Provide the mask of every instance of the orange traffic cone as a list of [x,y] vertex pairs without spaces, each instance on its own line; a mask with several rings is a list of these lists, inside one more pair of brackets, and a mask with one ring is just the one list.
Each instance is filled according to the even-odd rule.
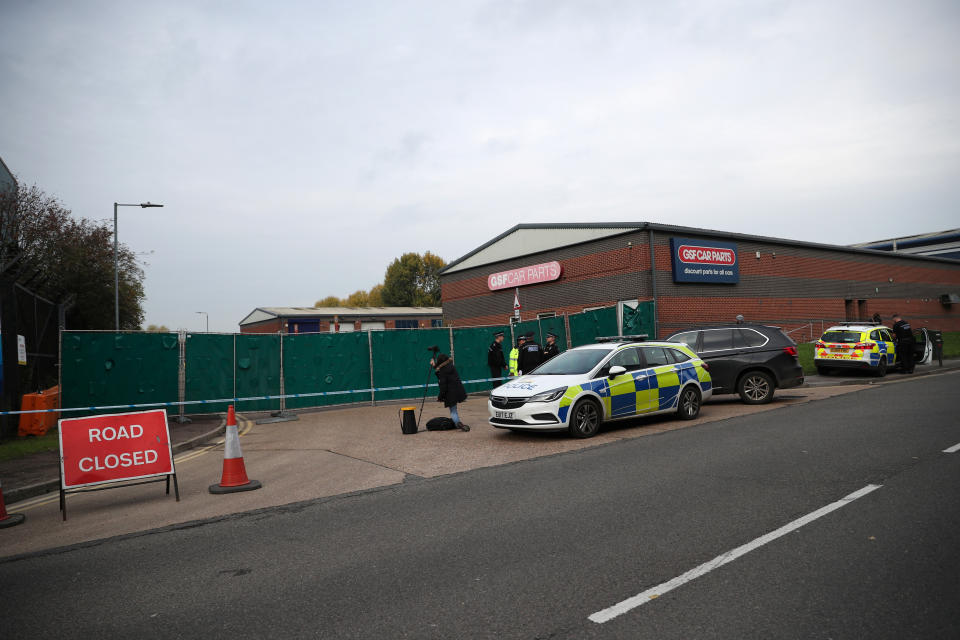
[[225,437],[225,454],[221,482],[217,484],[209,486],[210,493],[219,494],[254,490],[263,487],[258,480],[248,480],[239,440],[238,428],[236,422],[234,406],[230,405],[228,409],[228,413]]
[[7,514],[3,497],[2,488],[2,484],[0,484],[0,529],[15,526],[23,523],[26,518],[24,514]]

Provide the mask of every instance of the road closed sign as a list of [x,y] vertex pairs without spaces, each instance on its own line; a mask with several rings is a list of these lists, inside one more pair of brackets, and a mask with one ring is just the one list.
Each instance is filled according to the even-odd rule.
[[62,481],[62,488],[66,489],[126,480],[138,479],[174,474],[174,469],[166,413],[163,409],[142,412],[63,419],[59,420]]

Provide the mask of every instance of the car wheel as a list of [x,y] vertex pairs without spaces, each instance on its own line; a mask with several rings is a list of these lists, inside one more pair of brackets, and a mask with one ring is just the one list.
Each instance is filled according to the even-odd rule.
[[749,404],[763,404],[771,401],[775,390],[775,383],[770,375],[761,371],[754,371],[744,374],[739,380],[737,390],[743,402]]
[[826,376],[830,374],[830,369],[824,366],[817,365],[816,368],[818,374],[822,376]]
[[881,357],[881,358],[874,373],[876,377],[883,377],[886,375],[888,367],[887,365],[887,361],[885,357]]
[[568,428],[571,435],[577,438],[589,438],[593,436],[598,432],[600,424],[602,420],[602,415],[599,406],[592,400],[584,399],[576,403],[571,413],[570,423]]
[[677,411],[680,418],[686,420],[691,420],[696,418],[700,412],[701,402],[701,393],[694,385],[689,385],[682,390],[679,398]]

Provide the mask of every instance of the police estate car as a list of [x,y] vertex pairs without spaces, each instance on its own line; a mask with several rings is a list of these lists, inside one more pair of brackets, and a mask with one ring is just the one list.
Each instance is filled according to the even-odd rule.
[[525,375],[494,389],[488,401],[489,423],[495,427],[517,430],[569,431],[574,437],[587,438],[596,434],[602,421],[676,411],[680,418],[693,420],[699,413],[701,404],[712,395],[712,384],[707,365],[684,344],[665,342],[640,342],[640,335],[598,339],[598,343],[574,348],[560,354]]
[[814,362],[819,374],[824,375],[834,368],[855,368],[869,370],[879,377],[883,377],[889,368],[893,367],[896,361],[895,347],[892,330],[881,325],[866,323],[843,323],[827,329],[815,345]]

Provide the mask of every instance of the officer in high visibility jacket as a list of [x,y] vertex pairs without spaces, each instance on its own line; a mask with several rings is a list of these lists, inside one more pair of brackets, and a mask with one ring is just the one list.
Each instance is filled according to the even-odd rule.
[[526,339],[525,335],[520,335],[516,340],[515,347],[510,351],[509,358],[509,375],[515,378],[518,374],[518,370],[519,350],[525,341]]

